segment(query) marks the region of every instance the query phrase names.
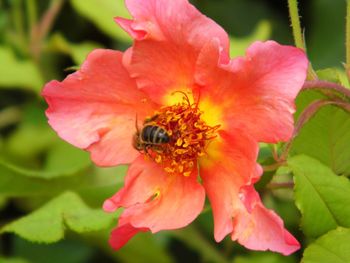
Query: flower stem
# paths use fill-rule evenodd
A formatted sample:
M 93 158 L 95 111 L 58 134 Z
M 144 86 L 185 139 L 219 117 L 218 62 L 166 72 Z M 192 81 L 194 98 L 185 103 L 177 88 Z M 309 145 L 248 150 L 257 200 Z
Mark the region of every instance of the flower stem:
M 304 51 L 306 50 L 303 39 L 300 22 L 299 15 L 298 11 L 297 0 L 288 0 L 289 13 L 290 15 L 291 23 L 293 31 L 293 35 L 296 47 L 303 49 Z
M 268 165 L 263 165 L 262 167 L 264 172 L 274 171 L 278 169 L 281 165 L 282 166 L 286 164 L 284 161 L 276 161 L 278 162 Z
M 346 23 L 346 59 L 346 71 L 348 79 L 350 80 L 350 0 L 347 0 L 347 6 Z
M 306 48 L 303 35 L 302 32 L 300 23 L 300 19 L 298 11 L 298 5 L 297 0 L 288 0 L 289 13 L 291 21 L 291 25 L 292 27 L 294 40 L 296 47 L 300 48 L 306 52 Z M 309 63 L 308 70 L 307 78 L 312 80 L 317 79 L 317 76 L 312 67 L 311 63 Z

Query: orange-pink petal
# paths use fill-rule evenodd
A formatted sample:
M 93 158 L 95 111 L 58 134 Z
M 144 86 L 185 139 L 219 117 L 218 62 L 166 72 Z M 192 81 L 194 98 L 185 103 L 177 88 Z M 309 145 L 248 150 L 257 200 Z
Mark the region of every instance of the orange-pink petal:
M 232 238 L 248 248 L 258 250 L 270 250 L 282 253 L 287 255 L 295 251 L 300 247 L 298 242 L 289 232 L 284 229 L 282 220 L 273 212 L 265 208 L 261 202 L 257 192 L 251 185 L 258 179 L 262 171 L 260 167 L 255 163 L 257 151 L 257 144 L 251 137 L 239 130 L 235 130 L 229 134 L 221 133 L 221 140 L 216 147 L 220 150 L 220 154 L 214 156 L 211 161 L 211 165 L 204 165 L 201 170 L 201 176 L 213 210 L 214 220 L 214 237 L 219 243 L 227 234 L 231 233 Z
M 209 145 L 208 152 L 209 156 L 202 159 L 200 162 L 201 167 L 200 174 L 203 181 L 203 185 L 209 198 L 213 212 L 214 218 L 214 237 L 217 242 L 221 241 L 226 235 L 232 232 L 233 228 L 232 221 L 232 217 L 236 209 L 240 206 L 240 202 L 238 198 L 240 188 L 245 185 L 256 181 L 260 177 L 261 169 L 256 165 L 256 160 L 258 152 L 258 144 L 248 135 L 242 130 L 237 129 L 229 133 L 222 131 L 220 133 L 220 139 Z
M 130 62 L 127 66 L 131 76 L 135 78 L 139 87 L 144 89 L 157 103 L 164 103 L 164 97 L 173 91 L 187 89 L 191 90 L 194 86 L 193 76 L 195 64 L 199 53 L 203 45 L 214 38 L 218 39 L 222 51 L 227 57 L 229 41 L 227 35 L 223 29 L 210 19 L 203 15 L 185 0 L 174 1 L 156 0 L 128 0 L 127 6 L 133 16 L 133 20 L 117 19 L 118 23 L 135 38 Z
M 202 209 L 204 204 L 205 194 L 203 187 L 198 183 L 196 170 L 188 177 L 177 174 L 169 174 L 165 173 L 164 169 L 154 162 L 149 160 L 145 160 L 142 155 L 131 164 L 125 180 L 125 185 L 119 192 L 109 199 L 104 202 L 104 209 L 107 211 L 113 211 L 121 206 L 125 208 L 120 218 L 117 229 L 122 227 L 126 224 L 130 225 L 127 229 L 134 233 L 138 230 L 142 230 L 146 229 L 154 233 L 166 229 L 175 229 L 183 227 L 189 224 L 198 216 Z M 130 229 L 131 225 L 135 230 Z
M 267 209 L 262 203 L 253 186 L 248 186 L 241 190 L 241 199 L 244 204 L 246 209 L 242 209 L 238 211 L 233 220 L 233 231 L 231 236 L 233 240 L 238 240 L 239 243 L 250 249 L 259 250 L 269 250 L 281 253 L 285 255 L 288 255 L 294 252 L 300 248 L 299 242 L 286 230 L 285 231 L 283 222 L 279 216 L 271 210 Z
M 146 115 L 153 113 L 154 107 L 147 95 L 137 89 L 136 84 L 122 65 L 122 53 L 117 51 L 99 49 L 92 52 L 78 71 L 68 76 L 62 82 L 52 81 L 46 84 L 42 93 L 50 108 L 46 111 L 50 124 L 57 132 L 59 136 L 77 147 L 90 151 L 93 161 L 99 165 L 114 165 L 131 162 L 137 157 L 138 152 L 132 148 L 132 137 L 135 129 L 136 116 L 142 121 Z
M 261 42 L 256 42 L 249 47 L 245 57 L 240 57 L 232 60 L 227 64 L 221 64 L 220 45 L 213 39 L 202 51 L 197 63 L 196 80 L 201 86 L 203 96 L 210 96 L 212 100 L 222 105 L 222 111 L 225 115 L 225 125 L 232 127 L 240 127 L 259 141 L 269 142 L 286 141 L 291 137 L 293 130 L 293 114 L 295 110 L 294 101 L 304 82 L 306 77 L 308 62 L 307 58 L 303 51 L 291 46 L 283 46 L 273 41 Z
M 120 225 L 116 228 L 112 230 L 110 237 L 109 242 L 111 246 L 114 250 L 117 250 L 121 248 L 134 236 L 138 233 L 148 231 L 147 229 L 142 229 L 136 228 L 129 224 L 130 223 L 127 223 Z

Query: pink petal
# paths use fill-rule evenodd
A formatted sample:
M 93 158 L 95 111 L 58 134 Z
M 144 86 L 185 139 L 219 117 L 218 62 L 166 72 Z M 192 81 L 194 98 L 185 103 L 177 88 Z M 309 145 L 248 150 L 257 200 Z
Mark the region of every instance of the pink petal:
M 127 6 L 134 18 L 133 20 L 119 19 L 118 17 L 117 22 L 136 39 L 133 48 L 132 58 L 128 69 L 133 77 L 135 77 L 139 87 L 144 88 L 148 94 L 152 94 L 152 98 L 159 103 L 164 103 L 164 96 L 176 90 L 193 89 L 193 80 L 194 68 L 199 52 L 205 43 L 215 38 L 219 41 L 222 53 L 228 54 L 228 49 L 229 41 L 227 35 L 222 28 L 210 19 L 203 15 L 185 0 L 170 1 L 164 0 L 127 0 Z
M 251 186 L 246 188 L 240 193 L 244 196 L 249 195 L 254 198 L 247 200 L 240 199 L 247 205 L 250 206 L 249 211 L 242 209 L 235 215 L 233 224 L 235 225 L 232 234 L 232 239 L 237 240 L 241 244 L 250 249 L 259 250 L 269 250 L 281 253 L 285 255 L 288 255 L 294 252 L 300 248 L 299 242 L 286 230 L 284 228 L 283 222 L 279 216 L 272 211 L 265 208 L 254 188 Z
M 256 42 L 248 48 L 245 57 L 236 58 L 226 65 L 220 63 L 220 45 L 214 40 L 203 49 L 197 63 L 196 80 L 202 87 L 201 96 L 208 96 L 222 105 L 226 121 L 230 127 L 240 127 L 244 129 L 259 141 L 272 142 L 289 140 L 293 130 L 294 99 L 305 81 L 308 61 L 303 51 L 291 46 L 284 46 L 272 41 L 264 42 Z
M 248 135 L 243 131 L 236 129 L 232 133 L 220 132 L 220 140 L 210 143 L 208 151 L 209 155 L 208 159 L 201 159 L 200 164 L 201 167 L 200 174 L 203 180 L 203 184 L 212 206 L 214 217 L 214 237 L 217 242 L 221 241 L 227 234 L 232 232 L 233 228 L 232 221 L 232 217 L 235 211 L 242 205 L 238 197 L 239 191 L 241 187 L 257 180 L 262 170 L 257 167 L 256 161 L 258 150 L 258 144 Z M 214 150 L 210 149 L 215 147 L 214 154 L 210 153 Z
M 144 232 L 148 230 L 147 229 L 143 229 L 135 228 L 131 225 L 127 223 L 125 224 L 120 226 L 112 230 L 109 242 L 111 246 L 114 250 L 117 250 L 124 246 L 133 236 L 140 232 Z
M 140 156 L 130 166 L 125 182 L 125 186 L 111 198 L 105 201 L 104 209 L 111 212 L 119 207 L 124 207 L 125 209 L 120 217 L 117 229 L 127 224 L 137 229 L 147 229 L 154 233 L 166 229 L 176 229 L 186 226 L 194 220 L 202 210 L 204 204 L 205 194 L 203 187 L 197 181 L 197 172 L 195 171 L 188 177 L 181 175 L 167 174 L 159 165 L 152 161 L 144 160 L 144 156 Z
M 115 165 L 123 163 L 131 163 L 139 153 L 132 148 L 132 136 L 136 130 L 135 126 L 136 116 L 141 120 L 147 115 L 153 112 L 153 106 L 145 94 L 137 89 L 135 82 L 129 76 L 122 64 L 122 52 L 101 49 L 91 52 L 79 71 L 69 75 L 63 82 L 53 81 L 46 84 L 42 93 L 50 107 L 46 112 L 50 124 L 57 132 L 59 136 L 77 147 L 90 151 L 93 161 L 99 165 Z
M 212 205 L 214 218 L 214 235 L 217 242 L 221 241 L 227 234 L 232 233 L 232 238 L 248 248 L 258 250 L 270 250 L 282 253 L 286 255 L 291 253 L 300 248 L 299 244 L 293 236 L 284 229 L 282 220 L 273 212 L 265 208 L 261 202 L 258 194 L 251 185 L 256 181 L 261 172 L 261 168 L 255 163 L 257 152 L 257 146 L 255 141 L 246 134 L 236 130 L 228 135 L 221 131 L 221 141 L 216 146 L 218 155 L 212 156 L 210 165 L 202 165 L 201 170 L 201 175 L 206 192 Z

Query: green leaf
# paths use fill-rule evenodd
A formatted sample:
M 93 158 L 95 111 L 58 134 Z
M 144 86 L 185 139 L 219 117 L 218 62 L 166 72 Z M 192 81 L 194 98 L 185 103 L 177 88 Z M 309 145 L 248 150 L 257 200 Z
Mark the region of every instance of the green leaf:
M 18 127 L 9 137 L 5 143 L 5 148 L 8 153 L 18 158 L 26 159 L 34 156 L 48 149 L 54 143 L 57 138 L 57 136 L 53 131 L 48 125 L 37 125 L 34 123 L 21 123 Z
M 66 192 L 52 200 L 37 210 L 28 215 L 21 218 L 9 224 L 2 228 L 1 232 L 11 232 L 17 234 L 23 238 L 34 242 L 47 243 L 57 242 L 63 238 L 66 227 L 67 228 L 78 233 L 96 231 L 108 228 L 115 221 L 116 215 L 114 214 L 108 214 L 99 209 L 92 209 L 87 206 L 77 194 L 70 192 Z
M 1 175 L 0 180 L 0 190 L 1 195 L 6 195 L 7 192 L 11 191 L 10 189 L 16 188 L 16 184 L 6 190 L 6 187 L 14 183 L 13 179 L 17 178 L 23 184 L 26 180 L 22 180 L 22 178 L 28 180 L 28 184 L 32 178 L 39 179 L 44 179 L 43 182 L 49 182 L 48 179 L 52 180 L 58 177 L 74 176 L 83 172 L 85 172 L 91 167 L 83 167 L 85 168 L 80 170 L 74 171 L 68 171 L 67 173 L 60 171 L 59 172 L 51 171 L 36 170 L 24 168 L 13 164 L 3 159 L 0 159 L 0 171 Z M 40 180 L 35 182 L 40 186 Z
M 21 60 L 17 58 L 10 48 L 4 46 L 0 46 L 0 70 L 1 74 L 0 81 L 0 87 L 5 88 L 24 88 L 38 93 L 42 88 L 43 84 L 43 80 L 38 69 L 35 64 L 31 61 L 27 60 Z
M 335 175 L 332 170 L 320 162 L 310 157 L 303 155 L 291 158 L 287 163 L 294 173 L 295 187 L 295 194 L 296 204 L 302 214 L 301 226 L 305 234 L 310 237 L 318 237 L 324 234 L 330 230 L 336 228 L 337 226 L 350 227 L 350 205 L 350 181 L 345 177 Z
M 326 234 L 318 239 L 308 247 L 305 249 L 301 263 L 350 263 L 350 229 L 340 228 L 331 231 Z
M 264 41 L 270 38 L 272 30 L 271 25 L 268 21 L 262 20 L 256 26 L 253 32 L 248 36 L 241 38 L 231 36 L 230 39 L 230 56 L 233 57 L 241 56 L 245 55 L 245 53 L 246 49 L 250 46 L 252 42 L 260 40 L 260 41 Z
M 45 164 L 44 171 L 47 172 L 51 171 L 57 173 L 55 174 L 70 175 L 75 173 L 78 171 L 85 169 L 91 165 L 90 159 L 88 153 L 69 144 L 65 142 L 60 140 L 50 149 L 47 155 Z
M 342 109 L 334 106 L 325 106 L 318 111 L 314 117 L 309 120 L 307 124 L 303 127 L 293 143 L 291 153 L 296 155 L 299 154 L 305 154 L 310 156 L 319 160 L 331 168 L 337 174 L 350 175 L 350 114 Z M 304 108 L 310 101 L 321 98 L 323 97 L 317 93 L 312 91 L 304 92 L 298 97 L 297 106 L 300 114 L 300 109 Z
M 2 150 L 2 154 L 17 164 L 27 163 L 29 167 L 35 167 L 35 163 L 38 159 L 38 155 L 41 155 L 59 139 L 50 126 L 48 125 L 47 118 L 44 113 L 45 106 L 31 103 L 21 108 L 21 121 L 13 131 L 7 137 Z
M 126 167 L 122 166 L 111 168 L 97 168 L 92 166 L 86 167 L 76 171 L 72 170 L 67 173 L 52 171 L 39 171 L 27 170 L 7 163 L 0 160 L 0 196 L 5 197 L 20 197 L 46 195 L 52 195 L 71 189 L 84 193 L 90 193 L 96 195 L 99 193 L 99 188 L 103 192 L 103 196 L 106 197 L 111 194 L 117 189 L 117 185 L 121 186 L 123 179 L 123 174 L 125 174 Z M 103 170 L 110 170 L 114 172 L 106 174 Z
M 124 5 L 124 1 L 106 0 L 101 1 L 97 0 L 87 0 L 83 1 L 79 0 L 71 0 L 71 3 L 78 13 L 84 16 L 92 22 L 98 27 L 105 33 L 114 38 L 126 42 L 131 42 L 131 39 L 126 32 L 122 29 L 114 22 L 113 17 L 120 17 L 129 18 L 130 16 L 125 6 Z

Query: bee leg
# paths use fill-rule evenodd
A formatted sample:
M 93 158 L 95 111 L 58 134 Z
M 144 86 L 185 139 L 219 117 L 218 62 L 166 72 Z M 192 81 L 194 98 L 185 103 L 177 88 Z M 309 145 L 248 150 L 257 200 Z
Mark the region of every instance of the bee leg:
M 150 147 L 150 146 L 146 144 L 146 145 L 143 146 L 143 151 L 147 157 L 149 157 L 150 159 L 154 159 L 153 158 L 150 153 L 149 151 Z

